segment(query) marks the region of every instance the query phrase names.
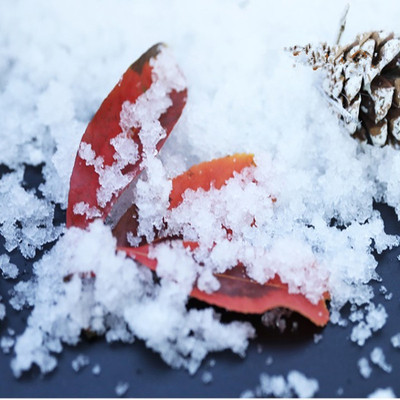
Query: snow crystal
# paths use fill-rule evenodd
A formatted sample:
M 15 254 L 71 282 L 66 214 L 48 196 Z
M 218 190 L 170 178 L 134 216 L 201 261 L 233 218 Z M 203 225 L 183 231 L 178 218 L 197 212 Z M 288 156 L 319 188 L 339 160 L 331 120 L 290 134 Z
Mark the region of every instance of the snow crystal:
M 0 256 L 0 269 L 2 272 L 4 278 L 9 279 L 15 279 L 18 275 L 18 267 L 14 264 L 10 263 L 10 259 L 8 255 L 4 254 Z
M 368 395 L 369 398 L 395 398 L 397 397 L 391 387 L 387 387 L 389 388 L 377 388 L 375 391 Z
M 391 337 L 391 343 L 394 348 L 400 348 L 400 333 L 399 333 L 395 334 L 395 335 Z
M 72 369 L 76 372 L 78 372 L 88 365 L 90 362 L 89 357 L 86 356 L 82 354 L 79 354 L 71 363 Z
M 358 366 L 360 374 L 366 379 L 370 377 L 372 372 L 372 370 L 371 366 L 370 366 L 367 358 L 363 357 L 358 360 Z
M 213 380 L 213 376 L 211 372 L 209 371 L 204 371 L 201 377 L 202 382 L 206 385 L 211 383 Z
M 15 339 L 11 337 L 7 336 L 3 336 L 0 341 L 0 346 L 2 349 L 3 353 L 7 354 L 10 353 L 12 347 L 13 347 L 15 343 Z
M 370 356 L 371 362 L 378 366 L 384 371 L 388 373 L 392 373 L 392 366 L 386 362 L 385 356 L 382 349 L 380 347 L 376 347 L 371 351 Z
M 98 375 L 101 373 L 101 366 L 99 364 L 95 364 L 92 369 L 92 374 L 97 376 Z
M 121 396 L 125 395 L 129 388 L 129 383 L 120 381 L 122 382 L 118 382 L 115 388 L 115 392 L 118 397 L 123 397 Z

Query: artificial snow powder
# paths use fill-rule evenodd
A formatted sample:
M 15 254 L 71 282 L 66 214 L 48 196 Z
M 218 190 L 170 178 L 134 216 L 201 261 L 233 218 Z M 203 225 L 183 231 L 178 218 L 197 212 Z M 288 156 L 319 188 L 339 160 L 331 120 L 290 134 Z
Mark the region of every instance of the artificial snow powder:
M 293 293 L 301 293 L 316 304 L 325 292 L 330 292 L 331 323 L 346 324 L 340 312 L 345 305 L 351 303 L 352 341 L 361 345 L 385 325 L 388 316 L 384 306 L 376 303 L 370 281 L 378 278 L 375 254 L 398 245 L 399 237 L 386 234 L 380 213 L 373 208 L 373 201 L 384 201 L 400 215 L 400 152 L 390 147 L 379 148 L 360 144 L 343 132 L 328 107 L 324 106 L 315 83 L 320 75 L 300 66 L 294 68 L 283 47 L 329 37 L 338 24 L 331 11 L 341 7 L 336 3 L 324 6 L 324 22 L 303 30 L 303 1 L 284 12 L 285 17 L 271 18 L 283 11 L 281 4 L 269 2 L 209 2 L 206 7 L 178 2 L 173 8 L 156 1 L 165 16 L 144 27 L 142 23 L 153 13 L 154 3 L 116 3 L 78 2 L 56 5 L 40 0 L 33 5 L 16 2 L 0 5 L 0 24 L 5 32 L 14 33 L 0 42 L 0 129 L 3 139 L 0 143 L 0 163 L 9 169 L 0 179 L 0 229 L 8 253 L 17 249 L 27 259 L 39 256 L 33 267 L 33 279 L 15 284 L 9 304 L 16 310 L 33 307 L 24 332 L 15 338 L 15 354 L 11 366 L 16 377 L 36 363 L 44 374 L 54 369 L 64 344 L 76 345 L 84 328 L 113 341 L 131 343 L 139 337 L 169 365 L 195 372 L 209 352 L 228 349 L 243 356 L 250 341 L 256 330 L 247 322 L 221 322 L 221 315 L 211 308 L 187 309 L 187 300 L 195 282 L 208 293 L 219 289 L 213 274 L 243 261 L 250 277 L 262 284 L 277 273 Z M 155 282 L 150 271 L 116 251 L 110 227 L 97 220 L 85 231 L 53 224 L 57 208 L 66 209 L 69 182 L 76 154 L 97 172 L 101 186 L 97 194 L 100 209 L 80 201 L 72 207 L 75 213 L 93 218 L 101 214 L 100 208 L 130 181 L 120 170 L 139 158 L 139 147 L 126 138 L 129 127 L 141 127 L 144 172 L 131 192 L 138 209 L 139 235 L 150 241 L 166 221 L 169 234 L 201 242 L 194 259 L 180 245 L 160 246 L 151 253 L 159 258 L 159 282 Z M 170 41 L 172 50 L 163 51 L 152 64 L 157 82 L 134 103 L 126 102 L 120 111 L 121 133 L 110 143 L 116 151 L 113 164 L 106 167 L 101 154 L 95 154 L 90 143 L 79 143 L 86 126 L 121 72 L 155 40 Z M 194 164 L 237 152 L 254 153 L 255 166 L 238 173 L 220 190 L 186 191 L 181 206 L 168 211 L 171 179 Z M 313 396 L 318 391 L 318 383 L 293 370 L 286 377 L 263 375 L 255 394 Z M 166 93 L 185 88 L 183 74 L 174 67 L 172 51 L 190 87 L 187 108 L 158 156 L 154 145 L 166 134 L 156 121 L 171 104 Z M 355 4 L 353 13 L 364 18 L 348 27 L 349 38 L 376 20 L 376 15 L 363 13 L 364 5 Z M 37 190 L 27 188 L 24 176 L 29 165 L 41 168 L 44 179 Z M 4 254 L 0 258 L 1 279 L 17 279 L 19 270 Z M 264 315 L 263 322 L 283 332 L 287 325 L 279 310 Z M 391 368 L 378 348 L 371 353 L 371 361 L 388 372 Z M 214 29 L 204 30 L 203 20 L 219 19 L 218 46 Z M 359 361 L 360 374 L 368 375 L 368 361 Z M 122 382 L 115 394 L 123 395 L 128 387 Z M 87 361 L 74 360 L 73 368 L 79 370 Z M 104 17 L 117 29 L 104 30 Z M 0 320 L 5 318 L 4 298 L 0 304 Z M 3 339 L 3 350 L 12 347 L 10 338 Z M 140 240 L 131 233 L 127 239 L 135 245 Z M 86 13 L 94 14 L 88 30 Z M 53 242 L 57 243 L 42 255 L 41 250 Z M 169 21 L 177 19 L 176 29 L 171 29 Z M 228 227 L 233 232 L 231 238 L 225 237 Z M 398 347 L 399 340 L 393 338 L 392 345 Z

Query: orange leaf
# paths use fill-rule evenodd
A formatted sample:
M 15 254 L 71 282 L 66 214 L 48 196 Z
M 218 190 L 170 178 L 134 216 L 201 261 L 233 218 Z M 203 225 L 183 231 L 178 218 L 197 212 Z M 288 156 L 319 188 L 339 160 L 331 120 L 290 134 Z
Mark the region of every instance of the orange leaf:
M 325 302 L 326 296 L 316 304 L 311 303 L 304 295 L 289 293 L 288 285 L 281 282 L 280 277 L 276 276 L 263 285 L 249 278 L 243 265 L 239 265 L 221 274 L 214 274 L 221 286 L 216 292 L 206 293 L 196 287 L 191 291 L 191 296 L 212 305 L 218 306 L 234 312 L 260 314 L 278 307 L 284 307 L 297 312 L 301 314 L 318 326 L 324 326 L 329 320 L 329 313 Z M 170 209 L 177 207 L 183 200 L 183 193 L 188 189 L 196 190 L 200 188 L 207 191 L 212 187 L 219 189 L 226 183 L 228 179 L 233 177 L 235 172 L 239 173 L 246 167 L 254 166 L 253 156 L 249 154 L 236 154 L 230 156 L 202 163 L 192 167 L 188 171 L 173 179 L 170 197 Z M 140 263 L 155 271 L 157 267 L 157 260 L 149 257 L 150 246 L 156 246 L 161 240 L 134 248 L 129 246 L 124 238 L 131 228 L 136 229 L 136 221 L 132 216 L 132 208 L 128 215 L 123 216 L 114 233 L 118 242 L 118 250 L 124 251 L 126 254 Z M 192 251 L 199 245 L 194 242 L 186 242 L 182 241 L 183 245 Z
M 152 47 L 130 66 L 117 84 L 105 99 L 89 124 L 80 142 L 90 145 L 96 156 L 102 158 L 104 167 L 111 166 L 115 161 L 116 150 L 112 144 L 111 140 L 121 133 L 120 116 L 123 103 L 127 101 L 133 104 L 145 92 L 153 85 L 152 67 L 151 62 L 155 60 L 166 45 L 158 44 Z M 132 160 L 125 166 L 121 172 L 124 177 L 128 177 L 129 181 L 125 186 L 112 195 L 105 205 L 99 203 L 97 196 L 98 192 L 101 187 L 98 174 L 93 165 L 88 165 L 78 152 L 71 177 L 67 214 L 67 227 L 74 226 L 85 228 L 95 217 L 105 219 L 122 193 L 141 171 L 141 167 L 143 147 L 139 135 L 140 129 L 131 127 L 129 139 L 138 146 L 138 159 Z M 159 118 L 160 124 L 167 134 L 155 144 L 157 151 L 161 148 L 180 116 L 186 102 L 187 94 L 187 88 L 178 92 L 173 90 L 166 95 L 171 101 L 171 105 Z M 75 204 L 80 204 L 92 211 L 92 216 L 74 212 Z

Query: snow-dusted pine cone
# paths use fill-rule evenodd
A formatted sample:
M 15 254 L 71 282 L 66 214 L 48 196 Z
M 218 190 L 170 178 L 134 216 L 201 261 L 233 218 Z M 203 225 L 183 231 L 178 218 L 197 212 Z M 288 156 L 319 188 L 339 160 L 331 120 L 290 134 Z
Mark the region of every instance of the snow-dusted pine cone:
M 352 136 L 362 141 L 367 141 L 371 144 L 381 146 L 388 144 L 400 147 L 400 38 L 395 38 L 393 34 L 374 31 L 357 36 L 354 42 L 346 46 L 330 46 L 323 44 L 316 46 L 308 45 L 304 47 L 296 46 L 289 49 L 301 62 L 311 65 L 315 69 L 322 69 L 325 73 L 322 87 L 330 102 Z

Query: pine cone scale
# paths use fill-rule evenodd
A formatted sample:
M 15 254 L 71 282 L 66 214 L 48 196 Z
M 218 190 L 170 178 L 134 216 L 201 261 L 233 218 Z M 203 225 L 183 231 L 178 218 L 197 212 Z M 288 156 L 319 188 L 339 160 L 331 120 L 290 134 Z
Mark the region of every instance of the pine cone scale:
M 325 74 L 323 89 L 335 111 L 351 135 L 361 141 L 367 141 L 372 145 L 382 146 L 388 143 L 400 148 L 400 38 L 383 32 L 373 31 L 358 36 L 354 42 L 342 47 L 335 46 L 331 47 L 324 43 L 318 46 L 309 45 L 302 47 L 296 46 L 290 49 L 293 54 L 315 69 L 322 70 Z

